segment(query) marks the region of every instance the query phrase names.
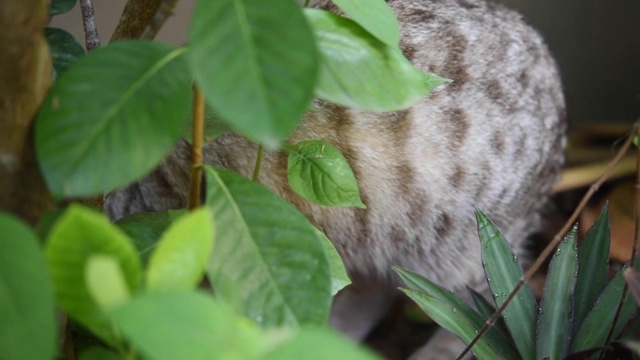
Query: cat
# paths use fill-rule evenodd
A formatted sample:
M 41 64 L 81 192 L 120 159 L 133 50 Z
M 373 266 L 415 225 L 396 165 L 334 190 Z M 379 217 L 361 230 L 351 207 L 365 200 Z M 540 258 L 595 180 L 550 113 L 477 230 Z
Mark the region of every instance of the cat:
M 476 208 L 484 211 L 502 231 L 520 258 L 526 258 L 524 239 L 539 226 L 539 212 L 561 170 L 565 140 L 565 108 L 561 84 L 555 63 L 539 34 L 526 24 L 518 14 L 498 5 L 479 0 L 389 0 L 388 4 L 396 12 L 401 28 L 401 51 L 417 68 L 451 79 L 452 83 L 436 88 L 433 93 L 408 110 L 386 113 L 372 113 L 349 109 L 318 100 L 313 103 L 321 110 L 309 112 L 289 141 L 321 139 L 332 144 L 343 153 L 354 170 L 366 209 L 324 207 L 305 202 L 287 184 L 287 155 L 281 152 L 265 152 L 259 181 L 292 203 L 331 239 L 344 261 L 353 283 L 336 296 L 330 319 L 332 326 L 356 339 L 363 339 L 384 313 L 397 295 L 398 279 L 392 274 L 391 265 L 415 271 L 452 290 L 462 293 L 467 286 L 486 292 L 474 213 Z M 185 207 L 187 197 L 190 151 L 185 142 L 181 142 L 162 165 L 137 183 L 112 193 L 106 198 L 105 211 L 114 220 L 140 211 L 156 211 Z M 248 177 L 252 174 L 258 147 L 235 133 L 227 133 L 204 147 L 205 163 L 231 169 Z M 456 354 L 436 353 L 427 346 L 416 358 L 450 358 Z M 329 1 L 323 0 L 314 6 L 337 11 Z

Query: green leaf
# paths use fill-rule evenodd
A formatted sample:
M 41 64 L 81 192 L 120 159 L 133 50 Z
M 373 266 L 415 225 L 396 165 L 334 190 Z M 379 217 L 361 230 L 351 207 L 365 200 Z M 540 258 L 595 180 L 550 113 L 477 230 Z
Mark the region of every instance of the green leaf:
M 494 298 L 498 306 L 502 305 L 508 295 L 515 287 L 523 274 L 519 265 L 506 240 L 491 221 L 479 210 L 476 213 L 478 225 L 478 231 L 482 244 L 482 255 L 486 276 Z M 525 283 L 504 311 L 503 316 L 516 346 L 525 360 L 534 358 L 535 351 L 534 346 L 537 305 L 530 287 Z
M 188 292 L 166 292 L 142 294 L 124 305 L 109 312 L 108 317 L 122 332 L 127 339 L 149 359 L 160 360 L 191 359 L 251 359 L 263 351 L 264 343 L 260 333 L 254 324 L 235 315 L 232 310 L 215 301 L 211 296 L 200 292 L 190 291 Z
M 589 230 L 582 241 L 578 250 L 578 270 L 574 296 L 573 335 L 575 335 L 589 312 L 593 307 L 598 297 L 606 285 L 608 279 L 610 236 L 610 227 L 608 210 L 608 206 L 604 206 L 594 225 Z
M 47 183 L 54 196 L 92 196 L 123 186 L 142 176 L 159 163 L 175 144 L 184 126 L 184 122 L 191 98 L 191 77 L 185 59 L 186 48 L 156 42 L 140 41 L 120 41 L 94 51 L 79 59 L 56 83 L 42 106 L 36 125 L 35 135 L 37 156 Z
M 0 359 L 53 359 L 56 353 L 57 333 L 57 328 L 52 284 L 47 274 L 45 262 L 38 238 L 32 230 L 21 221 L 9 214 L 0 213 L 0 350 Z
M 85 54 L 84 49 L 70 33 L 62 29 L 46 27 L 45 30 L 45 35 L 50 48 L 53 62 L 54 72 L 54 77 L 56 78 L 62 75 L 70 65 Z
M 317 204 L 331 206 L 354 206 L 360 208 L 367 208 L 361 201 L 357 181 L 349 164 L 340 151 L 326 142 L 318 140 L 300 142 L 286 148 L 289 152 L 288 163 L 288 177 L 291 187 L 304 198 Z
M 112 256 L 99 254 L 89 257 L 86 264 L 85 277 L 87 287 L 92 298 L 97 304 L 99 308 L 104 310 L 112 308 L 122 304 L 129 300 L 130 296 L 130 292 L 128 288 L 121 268 L 118 259 Z
M 456 334 L 465 344 L 469 344 L 478 332 L 480 328 L 472 324 L 472 320 L 468 318 L 466 313 L 455 307 L 452 307 L 450 303 L 440 298 L 430 296 L 424 293 L 418 291 L 407 289 L 402 290 L 424 310 L 427 314 L 431 318 L 442 327 Z M 471 350 L 476 357 L 480 359 L 499 359 L 500 357 L 487 343 L 484 339 L 480 339 Z
M 171 225 L 162 237 L 150 259 L 146 275 L 146 289 L 163 291 L 172 290 L 188 290 L 194 288 L 202 279 L 206 265 L 210 259 L 214 241 L 214 230 L 211 210 L 206 208 L 201 208 L 184 216 Z
M 469 288 L 470 293 L 475 307 L 481 318 L 487 321 L 491 318 L 496 311 L 496 308 L 486 299 L 481 295 L 473 289 Z M 512 347 L 515 354 L 517 354 L 517 350 L 516 350 L 508 330 L 504 321 L 504 318 L 500 317 L 494 324 L 492 328 L 496 330 L 501 338 L 498 343 L 504 344 L 508 344 Z
M 393 11 L 384 0 L 333 0 L 334 3 L 348 16 L 356 22 L 371 34 L 381 41 L 392 47 L 396 47 L 399 45 L 400 37 L 399 25 L 396 17 Z
M 307 325 L 325 325 L 328 316 L 331 289 L 329 269 L 324 247 L 314 228 L 305 217 L 289 204 L 262 186 L 234 173 L 205 166 L 207 181 L 207 193 L 206 204 L 213 209 L 216 228 L 218 232 L 213 257 L 207 270 L 208 276 L 219 297 L 237 305 L 244 315 L 254 320 L 264 327 Z
M 197 3 L 188 36 L 190 45 L 189 58 L 197 82 L 207 101 L 234 130 L 271 148 L 275 147 L 292 132 L 311 101 L 318 70 L 318 57 L 312 32 L 297 4 L 290 0 L 202 0 Z
M 278 345 L 274 350 L 261 357 L 262 360 L 333 360 L 338 359 L 361 360 L 371 360 L 380 359 L 380 357 L 363 347 L 359 346 L 327 329 L 302 329 L 301 331 Z
M 49 16 L 53 16 L 62 14 L 67 12 L 71 10 L 76 6 L 77 0 L 50 0 Z
M 393 267 L 396 272 L 409 289 L 404 291 L 437 323 L 460 337 L 467 345 L 477 333 L 485 325 L 485 319 L 452 292 L 447 290 L 416 273 L 406 270 Z M 474 351 L 482 351 L 484 344 L 501 356 L 496 358 L 519 359 L 518 353 L 509 337 L 499 333 L 498 329 L 493 328 L 478 342 L 484 342 L 482 347 L 474 346 Z M 461 324 L 451 324 L 461 320 Z
M 320 241 L 323 246 L 328 263 L 331 280 L 331 294 L 332 296 L 336 294 L 351 283 L 351 280 L 348 275 L 341 257 L 334 246 L 324 233 L 316 228 L 316 233 L 320 240 Z
M 79 360 L 121 360 L 122 356 L 112 350 L 105 348 L 94 346 L 96 347 L 91 347 L 85 350 L 80 353 Z
M 588 349 L 601 347 L 605 346 L 606 339 L 611 327 L 616 310 L 621 299 L 623 290 L 625 283 L 623 272 L 627 268 L 626 264 L 622 271 L 619 271 L 606 287 L 595 302 L 593 309 L 589 312 L 577 333 L 571 345 L 571 351 L 575 352 Z M 631 317 L 636 311 L 638 307 L 632 296 L 628 293 L 617 323 L 616 323 L 612 339 L 615 340 Z M 635 269 L 637 272 L 640 268 L 640 262 L 636 262 Z
M 380 112 L 405 109 L 416 103 L 429 93 L 431 89 L 428 85 L 423 73 L 415 68 L 404 56 L 398 47 L 390 47 L 374 37 L 353 21 L 322 10 L 306 9 L 305 14 L 313 27 L 322 59 L 319 80 L 316 90 L 318 96 L 331 102 L 349 107 Z
M 576 281 L 577 259 L 577 226 L 574 226 L 573 230 L 567 235 L 553 256 L 549 267 L 539 314 L 536 344 L 536 359 L 561 359 L 565 357 L 570 338 L 568 335 L 570 331 L 573 293 Z
M 149 258 L 163 233 L 177 217 L 188 212 L 184 209 L 180 210 L 171 210 L 164 212 L 156 212 L 138 213 L 119 220 L 115 224 L 121 229 L 132 239 L 135 246 L 140 255 L 143 264 L 147 264 Z
M 422 73 L 423 77 L 426 84 L 429 89 L 432 89 L 443 84 L 450 83 L 454 82 L 450 79 L 444 78 L 432 73 Z
M 209 106 L 206 106 L 204 116 L 204 131 L 203 135 L 205 144 L 214 141 L 219 136 L 232 130 Z M 191 111 L 188 117 L 190 121 L 186 121 L 186 126 L 184 132 L 183 130 L 182 138 L 191 143 L 193 142 L 193 123 L 192 119 L 193 115 Z
M 85 207 L 72 204 L 51 231 L 47 242 L 46 255 L 49 269 L 54 285 L 58 305 L 73 319 L 84 325 L 106 342 L 113 344 L 114 340 L 111 326 L 107 322 L 97 304 L 91 295 L 85 280 L 85 272 L 89 258 L 96 255 L 105 255 L 114 257 L 118 260 L 125 278 L 129 292 L 133 293 L 140 287 L 141 269 L 139 258 L 131 242 L 123 232 L 109 222 L 105 216 Z

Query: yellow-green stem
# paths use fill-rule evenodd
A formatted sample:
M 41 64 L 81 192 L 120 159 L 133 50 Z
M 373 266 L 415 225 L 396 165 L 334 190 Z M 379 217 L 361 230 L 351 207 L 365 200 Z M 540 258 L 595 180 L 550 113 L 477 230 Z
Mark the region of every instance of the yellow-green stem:
M 189 195 L 188 207 L 190 211 L 195 210 L 200 204 L 200 197 L 202 176 L 203 150 L 204 124 L 204 101 L 202 93 L 197 86 L 194 86 L 193 113 L 193 130 L 192 153 Z
M 257 155 L 256 161 L 253 174 L 252 180 L 259 183 L 259 176 L 262 159 L 264 155 L 264 149 L 262 145 L 259 145 Z

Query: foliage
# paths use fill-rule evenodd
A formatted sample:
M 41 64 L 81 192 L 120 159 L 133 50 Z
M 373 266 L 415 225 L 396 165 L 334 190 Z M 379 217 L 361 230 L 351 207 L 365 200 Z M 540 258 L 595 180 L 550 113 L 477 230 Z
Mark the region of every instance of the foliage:
M 480 359 L 563 359 L 568 356 L 589 354 L 594 355 L 607 349 L 612 341 L 620 337 L 624 326 L 634 315 L 638 307 L 637 303 L 628 293 L 617 322 L 613 323 L 617 307 L 622 298 L 624 284 L 623 271 L 619 271 L 610 282 L 606 284 L 610 235 L 608 213 L 606 206 L 597 221 L 584 238 L 581 247 L 577 246 L 577 226 L 566 236 L 551 260 L 542 300 L 537 304 L 528 285 L 524 285 L 502 314 L 503 321 L 489 331 L 471 350 Z M 479 295 L 473 295 L 477 310 L 473 309 L 451 293 L 417 274 L 401 269 L 395 269 L 408 287 L 404 291 L 430 316 L 442 326 L 458 335 L 464 342 L 469 343 L 496 309 Z M 522 276 L 522 270 L 503 236 L 482 212 L 478 211 L 477 215 L 479 235 L 482 243 L 482 254 L 486 277 L 494 302 L 500 306 Z

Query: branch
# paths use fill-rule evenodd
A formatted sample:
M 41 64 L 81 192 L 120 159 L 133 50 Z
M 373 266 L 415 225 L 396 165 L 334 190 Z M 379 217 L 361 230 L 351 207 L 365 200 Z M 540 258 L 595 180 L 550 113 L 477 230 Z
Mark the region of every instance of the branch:
M 92 0 L 80 0 L 80 4 L 85 34 L 85 39 L 86 47 L 87 51 L 91 51 L 101 46 L 101 42 L 97 31 L 94 11 L 93 7 Z
M 200 90 L 197 86 L 194 86 L 193 115 L 193 132 L 192 155 L 192 159 L 190 179 L 188 208 L 191 211 L 195 210 L 200 204 L 200 198 L 202 174 L 204 126 L 204 111 L 205 109 L 203 96 Z
M 144 31 L 140 37 L 142 39 L 154 39 L 161 28 L 165 23 L 169 17 L 173 15 L 177 2 L 177 0 L 161 0 L 160 5 L 155 15 L 148 24 Z
M 111 38 L 110 42 L 126 39 L 136 39 L 140 38 L 144 31 L 155 15 L 159 8 L 162 0 L 128 0 L 125 6 L 116 29 Z

